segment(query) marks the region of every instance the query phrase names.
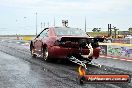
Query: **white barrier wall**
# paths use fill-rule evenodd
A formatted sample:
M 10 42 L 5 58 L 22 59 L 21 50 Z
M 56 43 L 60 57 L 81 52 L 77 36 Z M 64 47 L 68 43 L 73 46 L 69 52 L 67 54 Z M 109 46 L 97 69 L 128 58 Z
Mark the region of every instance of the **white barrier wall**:
M 101 50 L 100 55 L 113 57 L 114 58 L 118 58 L 127 59 L 131 59 L 132 61 L 132 44 L 126 44 L 128 45 L 121 44 L 107 43 L 103 44 L 100 44 Z
M 108 45 L 107 48 L 107 55 L 109 56 L 113 56 L 119 58 L 132 59 L 132 47 L 124 46 Z

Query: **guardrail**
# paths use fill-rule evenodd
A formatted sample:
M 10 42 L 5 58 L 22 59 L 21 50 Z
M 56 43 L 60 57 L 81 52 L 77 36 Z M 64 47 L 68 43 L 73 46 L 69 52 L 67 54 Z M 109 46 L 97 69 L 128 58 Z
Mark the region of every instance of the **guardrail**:
M 0 36 L 0 39 L 4 39 L 15 40 L 23 40 L 27 41 L 32 40 L 36 37 L 33 36 L 20 36 L 22 37 L 10 36 L 9 37 L 7 36 L 2 37 L 4 36 Z

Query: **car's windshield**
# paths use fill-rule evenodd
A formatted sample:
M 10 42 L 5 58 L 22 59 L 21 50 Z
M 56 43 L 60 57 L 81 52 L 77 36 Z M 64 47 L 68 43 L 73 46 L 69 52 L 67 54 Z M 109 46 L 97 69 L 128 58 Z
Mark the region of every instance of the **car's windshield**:
M 85 32 L 80 29 L 76 28 L 55 28 L 56 35 L 59 36 L 65 35 L 66 36 L 70 36 L 68 35 L 73 36 L 88 36 Z

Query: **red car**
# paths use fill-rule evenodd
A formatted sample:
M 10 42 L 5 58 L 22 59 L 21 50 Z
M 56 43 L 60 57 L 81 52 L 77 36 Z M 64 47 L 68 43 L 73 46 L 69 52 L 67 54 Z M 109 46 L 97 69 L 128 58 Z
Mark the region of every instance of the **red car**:
M 50 28 L 46 28 L 39 34 L 37 36 L 34 40 L 31 41 L 30 47 L 31 55 L 34 57 L 38 56 L 43 58 L 43 59 L 47 61 L 48 60 L 66 59 L 70 57 L 71 56 L 81 56 L 86 60 L 92 60 L 94 58 L 98 58 L 99 56 L 100 48 L 98 44 L 99 41 L 103 41 L 101 39 L 97 38 L 92 38 L 83 31 L 82 30 L 77 28 L 63 27 L 48 27 Z

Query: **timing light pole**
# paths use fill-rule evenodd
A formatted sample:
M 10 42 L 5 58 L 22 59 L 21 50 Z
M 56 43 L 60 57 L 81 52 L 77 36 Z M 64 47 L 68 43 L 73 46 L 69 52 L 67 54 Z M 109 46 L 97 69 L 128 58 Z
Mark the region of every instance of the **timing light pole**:
M 85 18 L 85 33 L 86 31 L 86 16 Z
M 113 30 L 114 28 L 114 36 L 116 39 L 117 31 L 120 30 L 115 28 L 117 27 L 113 26 L 113 28 L 111 26 L 111 24 L 108 24 L 108 36 L 111 37 L 112 35 L 112 28 Z
M 37 11 L 36 13 L 36 37 L 37 35 Z
M 43 29 L 45 29 L 45 23 L 44 21 L 44 25 Z
M 42 23 L 41 21 L 41 32 L 43 30 Z
M 54 27 L 55 25 L 55 16 L 54 18 Z

